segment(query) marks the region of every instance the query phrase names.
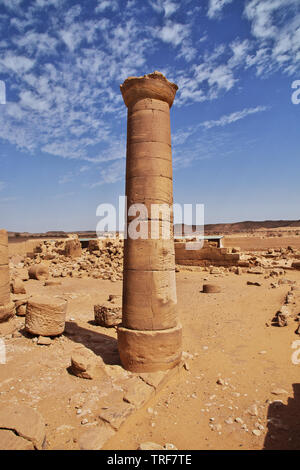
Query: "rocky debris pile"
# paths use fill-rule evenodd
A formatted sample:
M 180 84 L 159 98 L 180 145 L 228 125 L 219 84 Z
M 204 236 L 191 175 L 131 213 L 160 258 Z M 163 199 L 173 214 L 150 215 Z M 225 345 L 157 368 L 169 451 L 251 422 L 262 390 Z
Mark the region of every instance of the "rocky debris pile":
M 286 268 L 290 268 L 299 269 L 300 265 L 294 260 L 300 259 L 300 251 L 290 246 L 286 248 L 269 249 L 264 251 L 250 252 L 244 253 L 242 258 L 249 261 L 250 266 L 258 266 L 269 269 L 273 267 L 277 267 L 282 269 Z
M 112 327 L 116 326 L 120 324 L 122 320 L 122 299 L 120 295 L 110 295 L 108 301 L 102 304 L 94 306 L 94 316 L 96 324 L 105 327 Z
M 32 256 L 28 256 L 17 260 L 17 265 L 11 261 L 10 266 L 13 279 L 17 278 L 24 279 L 29 269 L 29 277 L 33 279 L 41 279 L 45 280 L 49 277 L 56 278 L 72 277 L 76 278 L 91 277 L 97 279 L 104 279 L 114 281 L 121 280 L 123 275 L 123 240 L 117 238 L 115 239 L 105 239 L 91 240 L 87 249 L 82 249 L 78 247 L 79 240 L 74 239 L 60 240 L 56 241 L 52 240 L 43 241 Z
M 295 321 L 300 322 L 300 314 L 298 308 L 299 303 L 298 302 L 297 290 L 297 286 L 292 286 L 285 297 L 284 303 L 278 311 L 275 316 L 273 320 L 273 324 L 280 327 L 284 327 L 288 325 L 291 321 Z

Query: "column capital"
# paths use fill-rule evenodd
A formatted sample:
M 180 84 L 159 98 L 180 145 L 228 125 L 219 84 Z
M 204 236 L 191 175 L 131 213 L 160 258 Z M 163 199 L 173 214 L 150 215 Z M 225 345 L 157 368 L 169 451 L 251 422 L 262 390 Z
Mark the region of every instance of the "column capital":
M 156 72 L 139 77 L 128 77 L 120 87 L 121 92 L 126 106 L 129 107 L 141 99 L 150 98 L 167 102 L 170 108 L 172 106 L 178 87 L 175 83 L 170 82 L 162 73 L 155 71 Z

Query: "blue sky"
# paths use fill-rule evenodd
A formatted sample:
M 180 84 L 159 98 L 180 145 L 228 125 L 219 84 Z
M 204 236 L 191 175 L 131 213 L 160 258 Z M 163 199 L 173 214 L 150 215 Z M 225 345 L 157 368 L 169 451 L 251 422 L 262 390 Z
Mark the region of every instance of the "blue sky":
M 81 1 L 59 0 L 0 0 L 0 78 L 6 85 L 6 104 L 0 104 L 0 225 L 9 230 L 28 231 L 96 229 L 96 207 L 102 203 L 118 204 L 118 197 L 124 193 L 126 134 L 126 110 L 118 87 L 128 76 L 139 75 L 159 70 L 180 87 L 171 112 L 174 171 L 174 201 L 178 203 L 204 203 L 206 223 L 272 219 L 299 219 L 300 121 L 300 106 L 292 103 L 292 83 L 300 78 L 300 0 L 89 0 Z

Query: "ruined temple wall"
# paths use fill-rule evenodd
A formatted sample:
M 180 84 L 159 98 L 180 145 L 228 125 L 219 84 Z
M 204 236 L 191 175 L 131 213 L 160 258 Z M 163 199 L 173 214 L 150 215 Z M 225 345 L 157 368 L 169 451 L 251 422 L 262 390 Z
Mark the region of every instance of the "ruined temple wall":
M 228 248 L 206 247 L 199 249 L 193 250 L 187 249 L 186 245 L 190 245 L 192 244 L 180 243 L 175 243 L 175 256 L 176 264 L 182 265 L 197 266 L 207 266 L 211 265 L 220 266 L 237 266 L 240 259 L 239 253 L 230 253 L 230 250 Z

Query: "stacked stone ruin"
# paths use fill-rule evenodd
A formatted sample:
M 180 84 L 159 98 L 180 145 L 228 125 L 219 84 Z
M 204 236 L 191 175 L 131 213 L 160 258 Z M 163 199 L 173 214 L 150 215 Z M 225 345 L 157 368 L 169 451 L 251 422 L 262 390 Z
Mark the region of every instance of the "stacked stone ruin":
M 11 300 L 10 295 L 10 280 L 9 267 L 8 244 L 8 236 L 6 230 L 0 230 L 0 323 L 7 320 L 14 315 L 14 311 L 15 309 L 14 304 Z
M 175 255 L 174 251 L 173 222 L 167 211 L 154 216 L 151 210 L 153 204 L 164 204 L 168 209 L 172 209 L 173 201 L 171 137 L 170 124 L 170 110 L 178 87 L 166 79 L 161 73 L 156 72 L 142 77 L 127 78 L 121 87 L 122 96 L 128 109 L 126 191 L 128 209 L 127 228 L 137 214 L 129 212 L 133 204 L 143 204 L 149 214 L 141 223 L 141 227 L 146 227 L 148 239 L 134 239 L 129 236 L 124 243 L 123 304 L 122 326 L 118 327 L 118 344 L 121 361 L 126 369 L 136 372 L 148 372 L 173 368 L 181 361 L 181 340 L 182 332 L 176 309 Z M 151 225 L 157 215 L 160 227 L 165 225 L 170 231 L 170 239 L 163 239 L 161 231 L 158 239 L 151 239 Z

